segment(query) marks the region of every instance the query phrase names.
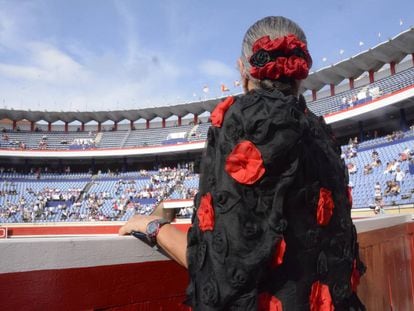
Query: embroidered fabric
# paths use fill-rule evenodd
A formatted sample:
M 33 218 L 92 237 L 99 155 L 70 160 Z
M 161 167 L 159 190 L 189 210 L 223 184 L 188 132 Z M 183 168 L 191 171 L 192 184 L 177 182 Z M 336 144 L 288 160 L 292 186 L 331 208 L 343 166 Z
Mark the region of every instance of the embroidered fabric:
M 303 97 L 285 96 L 277 91 L 270 92 L 256 90 L 228 101 L 219 107 L 215 115 L 220 115 L 218 122 L 209 129 L 208 142 L 202 162 L 199 193 L 195 199 L 196 212 L 188 236 L 188 258 L 190 281 L 187 292 L 187 303 L 195 310 L 302 310 L 316 309 L 321 305 L 337 310 L 366 310 L 356 295 L 357 281 L 366 268 L 359 259 L 356 232 L 351 220 L 348 187 L 348 176 L 337 145 L 330 129 L 322 120 L 307 110 Z

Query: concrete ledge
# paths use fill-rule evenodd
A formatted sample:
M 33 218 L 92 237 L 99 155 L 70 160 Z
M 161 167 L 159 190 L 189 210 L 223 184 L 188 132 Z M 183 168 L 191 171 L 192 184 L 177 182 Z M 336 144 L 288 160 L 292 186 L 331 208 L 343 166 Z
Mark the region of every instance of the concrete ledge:
M 148 262 L 170 260 L 156 249 L 152 248 L 143 242 L 133 237 L 129 236 L 108 235 L 95 237 L 88 236 L 84 237 L 55 237 L 17 238 L 0 240 L 0 273 L 5 273 L 44 270 L 102 266 L 109 265 Z

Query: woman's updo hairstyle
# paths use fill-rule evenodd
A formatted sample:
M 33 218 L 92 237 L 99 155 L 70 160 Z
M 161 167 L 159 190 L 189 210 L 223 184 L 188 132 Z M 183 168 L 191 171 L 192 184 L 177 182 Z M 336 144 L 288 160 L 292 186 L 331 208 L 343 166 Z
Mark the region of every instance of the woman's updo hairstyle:
M 296 79 L 283 77 L 276 79 L 262 78 L 264 79 L 258 79 L 252 76 L 251 72 L 252 66 L 249 60 L 253 54 L 253 47 L 258 39 L 268 36 L 272 40 L 285 36 L 292 35 L 296 36 L 298 40 L 302 41 L 306 45 L 307 42 L 306 37 L 303 31 L 296 23 L 289 19 L 281 16 L 269 16 L 258 21 L 247 30 L 242 43 L 241 60 L 244 66 L 244 70 L 243 74 L 253 83 L 255 87 L 267 90 L 272 90 L 276 89 L 286 94 L 291 94 L 296 95 L 299 83 Z M 311 59 L 308 63 L 309 67 L 311 66 Z

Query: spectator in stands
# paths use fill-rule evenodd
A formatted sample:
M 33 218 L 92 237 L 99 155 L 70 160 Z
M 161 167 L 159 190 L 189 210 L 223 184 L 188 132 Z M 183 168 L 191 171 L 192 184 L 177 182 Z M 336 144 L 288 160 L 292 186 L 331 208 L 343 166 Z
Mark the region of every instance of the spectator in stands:
M 355 147 L 347 147 L 345 154 L 346 158 L 349 159 L 357 156 L 357 151 Z
M 364 167 L 364 175 L 366 175 L 371 174 L 373 169 L 371 165 L 370 164 L 366 164 Z
M 414 158 L 411 158 L 409 165 L 409 171 L 411 175 L 414 175 Z
M 372 168 L 378 167 L 382 165 L 382 162 L 379 158 L 375 160 L 370 164 Z
M 386 186 L 384 190 L 384 194 L 385 196 L 389 196 L 391 193 L 392 185 L 392 181 L 388 180 L 390 181 L 386 181 Z
M 341 110 L 346 109 L 348 108 L 348 104 L 347 99 L 346 97 L 343 97 L 341 101 Z
M 375 150 L 374 149 L 371 155 L 372 161 L 370 165 L 374 168 L 379 166 L 382 165 L 382 162 L 379 157 L 379 153 Z
M 405 135 L 403 131 L 400 130 L 396 132 L 396 139 L 400 139 L 404 138 L 404 134 Z
M 401 169 L 400 167 L 397 167 L 395 174 L 395 181 L 400 187 L 403 182 L 405 175 L 405 174 Z
M 353 146 L 356 148 L 358 148 L 359 143 L 358 138 L 356 135 L 353 140 Z
M 239 63 L 245 94 L 236 98 L 230 97 L 216 107 L 211 114 L 212 126 L 202 164 L 199 195 L 195 198 L 196 216 L 187 235 L 156 216 L 143 217 L 134 216 L 120 230 L 120 234 L 127 234 L 133 231 L 145 232 L 149 240 L 155 242 L 180 263 L 189 268 L 190 284 L 187 291 L 189 303 L 194 310 L 258 310 L 263 305 L 268 309 L 299 310 L 323 308 L 327 310 L 365 310 L 355 292 L 350 289 L 351 275 L 364 273 L 364 266 L 359 260 L 355 231 L 349 214 L 350 203 L 347 190 L 347 179 L 342 160 L 337 156 L 335 142 L 327 125 L 307 109 L 303 97 L 298 97 L 299 84 L 308 74 L 311 62 L 303 32 L 294 22 L 282 17 L 267 17 L 251 27 L 244 38 L 241 58 Z
M 400 167 L 401 163 L 399 160 L 395 159 L 392 161 L 393 165 L 391 171 L 391 173 L 395 172 L 397 169 L 398 168 Z
M 371 155 L 372 160 L 374 160 L 374 161 L 378 159 L 379 159 L 379 155 L 378 151 L 377 151 L 374 149 Z
M 391 181 L 391 186 L 390 195 L 396 195 L 400 194 L 400 189 L 401 191 L 400 185 L 395 181 Z
M 357 167 L 353 162 L 349 162 L 347 165 L 349 174 L 355 174 L 357 171 Z
M 407 145 L 404 150 L 400 153 L 400 159 L 402 162 L 410 159 L 411 153 L 411 151 L 409 147 Z
M 384 206 L 382 195 L 381 186 L 379 182 L 378 181 L 375 185 L 374 190 L 374 200 L 375 206 L 374 210 L 376 214 L 381 213 L 383 213 L 383 204 Z

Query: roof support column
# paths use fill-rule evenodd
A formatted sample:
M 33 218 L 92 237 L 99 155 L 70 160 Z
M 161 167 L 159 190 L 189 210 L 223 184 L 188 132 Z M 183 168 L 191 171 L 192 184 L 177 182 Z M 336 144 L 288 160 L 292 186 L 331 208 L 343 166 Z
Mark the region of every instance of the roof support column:
M 409 127 L 408 126 L 407 120 L 406 117 L 405 110 L 406 109 L 402 108 L 400 110 L 400 129 L 403 131 L 407 131 Z
M 198 124 L 198 115 L 196 114 L 194 114 L 194 125 Z
M 51 122 L 48 122 L 48 132 L 51 132 L 52 128 L 52 126 Z
M 375 71 L 371 70 L 369 72 L 369 82 L 372 83 L 374 82 L 374 72 Z
M 316 90 L 312 90 L 312 100 L 315 101 L 316 101 L 317 97 Z
M 85 130 L 85 124 L 83 121 L 81 124 L 81 131 L 84 132 Z
M 146 129 L 149 129 L 150 127 L 150 120 L 146 120 Z
M 132 120 L 130 120 L 130 130 L 134 130 L 134 121 Z
M 34 131 L 35 125 L 34 121 L 31 121 L 30 124 L 30 131 L 33 132 Z
M 13 124 L 12 127 L 13 131 L 15 131 L 17 126 L 17 121 L 15 120 L 13 120 Z
M 394 61 L 393 61 L 391 62 L 390 63 L 390 71 L 391 75 L 394 75 L 395 73 L 395 65 L 396 65 Z
M 182 124 L 182 117 L 180 116 L 178 116 L 178 126 L 181 126 Z
M 414 67 L 414 53 L 410 54 L 412 55 L 412 59 L 413 65 Z
M 113 129 L 115 131 L 117 131 L 118 127 L 117 125 L 119 124 L 116 122 L 114 122 Z
M 166 126 L 166 119 L 164 118 L 162 118 L 162 128 L 165 128 Z
M 359 121 L 358 123 L 359 131 L 359 142 L 363 142 L 364 140 L 364 128 L 363 121 Z
M 350 78 L 349 79 L 349 85 L 350 89 L 354 89 L 354 78 L 352 77 Z
M 101 132 L 101 126 L 102 128 L 101 123 L 101 122 L 98 122 L 98 132 Z
M 68 122 L 65 122 L 64 131 L 67 132 L 68 132 Z
M 335 94 L 335 85 L 334 84 L 330 84 L 330 92 L 331 96 L 334 96 Z

